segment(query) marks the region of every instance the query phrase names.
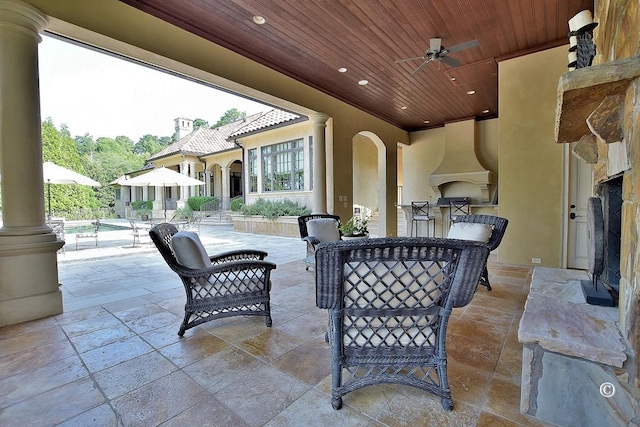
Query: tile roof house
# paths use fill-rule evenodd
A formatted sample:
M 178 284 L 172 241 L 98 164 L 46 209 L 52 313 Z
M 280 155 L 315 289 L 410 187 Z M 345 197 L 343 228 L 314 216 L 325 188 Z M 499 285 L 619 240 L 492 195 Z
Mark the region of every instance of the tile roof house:
M 202 127 L 192 130 L 192 120 L 184 118 L 176 118 L 176 130 L 178 134 L 189 132 L 178 140 L 147 159 L 145 167 L 131 174 L 135 175 L 159 167 L 166 167 L 204 181 L 205 185 L 200 188 L 194 187 L 176 188 L 167 187 L 164 196 L 166 200 L 164 205 L 161 198 L 155 196 L 156 188 L 128 187 L 120 182 L 121 188 L 116 194 L 116 214 L 126 217 L 135 215 L 127 208 L 133 200 L 154 200 L 154 209 L 169 205 L 170 210 L 185 206 L 188 197 L 197 195 L 214 196 L 220 199 L 224 208 L 228 208 L 230 199 L 244 194 L 243 187 L 244 163 L 241 139 L 289 126 L 306 121 L 306 117 L 278 109 L 272 109 L 265 112 L 256 113 L 231 123 L 214 128 Z

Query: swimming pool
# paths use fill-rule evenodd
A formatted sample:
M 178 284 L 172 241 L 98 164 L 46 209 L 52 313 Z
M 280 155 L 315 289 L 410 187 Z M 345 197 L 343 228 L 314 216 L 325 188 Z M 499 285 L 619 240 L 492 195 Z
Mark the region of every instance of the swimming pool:
M 65 233 L 73 234 L 80 233 L 89 233 L 94 231 L 95 227 L 92 223 L 85 224 L 74 224 L 67 226 L 66 224 L 64 229 Z M 130 227 L 107 223 L 101 222 L 99 229 L 99 232 L 118 231 L 130 230 Z

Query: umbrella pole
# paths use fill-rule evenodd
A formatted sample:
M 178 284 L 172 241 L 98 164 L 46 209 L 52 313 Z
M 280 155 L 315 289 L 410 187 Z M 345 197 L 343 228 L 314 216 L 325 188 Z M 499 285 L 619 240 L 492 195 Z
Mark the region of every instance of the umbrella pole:
M 165 187 L 163 186 L 162 196 L 163 200 L 164 214 L 165 223 L 167 219 L 166 205 L 166 202 Z
M 48 201 L 48 219 L 50 222 L 51 218 L 51 214 L 50 191 L 50 182 L 47 183 Z

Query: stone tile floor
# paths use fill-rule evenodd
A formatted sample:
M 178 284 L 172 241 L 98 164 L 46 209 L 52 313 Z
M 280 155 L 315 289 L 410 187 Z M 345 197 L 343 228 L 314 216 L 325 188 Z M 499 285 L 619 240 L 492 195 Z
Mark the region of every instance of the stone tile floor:
M 182 339 L 176 335 L 183 315 L 184 291 L 177 276 L 168 268 L 157 251 L 147 243 L 133 249 L 131 233 L 102 239 L 99 248 L 84 245 L 59 255 L 59 273 L 65 308 L 64 314 L 0 329 L 0 426 L 377 426 L 504 426 L 543 425 L 519 413 L 522 346 L 517 341 L 517 330 L 530 282 L 531 268 L 498 264 L 491 258 L 489 268 L 493 292 L 480 287 L 471 304 L 454 312 L 448 330 L 449 377 L 455 406 L 452 412 L 443 411 L 439 398 L 409 387 L 389 385 L 367 387 L 345 396 L 343 410 L 333 411 L 330 401 L 330 365 L 328 344 L 324 342 L 326 312 L 315 307 L 314 274 L 305 270 L 302 260 L 306 248 L 300 239 L 235 233 L 228 227 L 202 226 L 201 237 L 210 254 L 243 247 L 260 248 L 270 253 L 268 259 L 278 265 L 272 276 L 272 328 L 267 328 L 260 317 L 235 318 L 213 321 L 187 331 Z

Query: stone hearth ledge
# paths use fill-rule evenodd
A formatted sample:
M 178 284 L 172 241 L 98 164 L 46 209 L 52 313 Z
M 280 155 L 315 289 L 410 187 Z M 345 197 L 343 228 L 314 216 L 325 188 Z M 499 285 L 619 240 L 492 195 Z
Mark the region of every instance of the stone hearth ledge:
M 617 319 L 617 308 L 596 306 L 587 304 L 582 292 L 580 280 L 590 280 L 585 271 L 537 267 L 534 271 L 530 290 L 519 326 L 518 339 L 523 344 L 537 344 L 549 351 L 620 368 L 627 357 L 621 335 L 616 325 Z

